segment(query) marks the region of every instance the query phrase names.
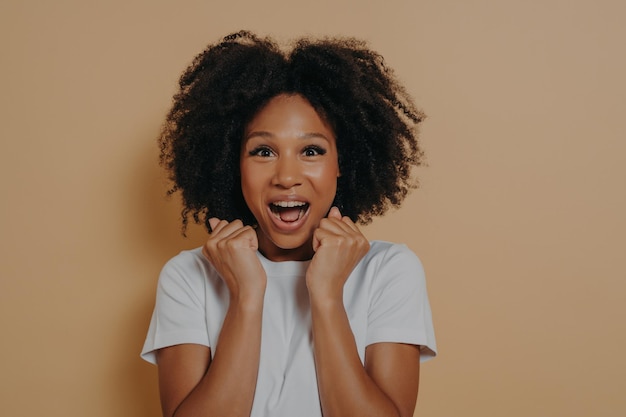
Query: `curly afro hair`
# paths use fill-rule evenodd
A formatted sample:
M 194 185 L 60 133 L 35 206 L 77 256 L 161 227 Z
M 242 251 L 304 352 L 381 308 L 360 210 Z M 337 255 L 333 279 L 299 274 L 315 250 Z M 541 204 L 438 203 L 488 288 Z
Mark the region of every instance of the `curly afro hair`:
M 179 79 L 180 90 L 174 98 L 159 140 L 161 165 L 167 169 L 174 184 L 169 193 L 181 192 L 184 206 L 182 213 L 183 234 L 190 215 L 196 223 L 203 223 L 210 231 L 209 216 L 229 220 L 240 219 L 246 224 L 256 223 L 242 196 L 239 167 L 240 150 L 246 125 L 269 100 L 280 94 L 296 94 L 304 97 L 333 128 L 336 136 L 341 175 L 338 179 L 335 203 L 345 215 L 362 224 L 370 223 L 372 216 L 382 215 L 389 207 L 398 207 L 410 189 L 417 187 L 417 181 L 411 174 L 412 168 L 422 162 L 423 154 L 417 140 L 417 126 L 424 117 L 378 53 L 369 49 L 364 42 L 350 38 L 313 40 L 306 38 L 296 41 L 290 52 L 284 52 L 269 38 L 262 39 L 247 31 L 242 31 L 227 36 L 198 55 Z

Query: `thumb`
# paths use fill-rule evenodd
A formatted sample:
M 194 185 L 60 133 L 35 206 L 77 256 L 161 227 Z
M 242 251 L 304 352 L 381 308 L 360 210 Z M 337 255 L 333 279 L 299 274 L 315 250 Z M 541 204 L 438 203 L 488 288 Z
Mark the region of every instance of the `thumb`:
M 317 250 L 320 246 L 320 242 L 318 238 L 317 238 L 314 233 L 312 243 L 313 251 L 316 252 L 317 252 Z

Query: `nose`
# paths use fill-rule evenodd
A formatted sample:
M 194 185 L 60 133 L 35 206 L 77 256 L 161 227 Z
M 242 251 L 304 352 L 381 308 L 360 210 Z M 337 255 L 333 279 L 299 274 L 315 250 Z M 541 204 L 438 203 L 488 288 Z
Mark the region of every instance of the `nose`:
M 301 173 L 301 168 L 296 158 L 291 156 L 281 155 L 276 162 L 274 175 L 273 178 L 273 185 L 288 189 L 301 184 L 302 180 Z

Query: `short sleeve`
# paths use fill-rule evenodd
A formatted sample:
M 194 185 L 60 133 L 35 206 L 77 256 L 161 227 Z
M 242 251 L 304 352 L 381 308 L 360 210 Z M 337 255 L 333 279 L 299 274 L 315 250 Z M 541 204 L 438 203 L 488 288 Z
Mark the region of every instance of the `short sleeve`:
M 186 343 L 210 346 L 206 323 L 205 305 L 204 298 L 206 281 L 201 267 L 190 253 L 182 253 L 168 262 L 161 271 L 157 287 L 156 302 L 146 339 L 142 350 L 141 357 L 150 363 L 156 363 L 155 351 L 161 348 Z
M 406 343 L 419 345 L 421 350 L 421 360 L 425 361 L 435 356 L 437 351 L 430 306 L 426 286 L 424 270 L 420 261 L 412 251 L 404 245 L 392 245 L 385 253 L 376 272 L 368 316 L 367 345 L 380 342 L 387 342 Z

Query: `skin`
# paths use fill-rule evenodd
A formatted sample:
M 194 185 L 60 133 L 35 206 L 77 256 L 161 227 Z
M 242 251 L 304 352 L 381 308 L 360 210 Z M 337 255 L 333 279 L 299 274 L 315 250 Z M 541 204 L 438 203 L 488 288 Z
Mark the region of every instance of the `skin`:
M 369 249 L 369 243 L 355 224 L 332 205 L 336 190 L 336 181 L 340 173 L 334 132 L 303 97 L 280 95 L 271 100 L 252 120 L 247 127 L 242 145 L 240 168 L 244 198 L 258 222 L 258 227 L 244 226 L 240 220 L 229 222 L 213 218 L 209 220 L 213 230 L 202 250 L 204 254 L 220 274 L 230 291 L 230 302 L 213 360 L 209 347 L 187 344 L 164 348 L 157 352 L 161 398 L 164 416 L 249 416 L 256 386 L 261 338 L 261 319 L 267 278 L 256 254 L 257 250 L 270 260 L 278 261 L 311 259 L 306 275 L 306 283 L 310 299 L 316 370 L 322 410 L 325 417 L 354 415 L 363 416 L 412 416 L 417 396 L 419 375 L 419 350 L 418 346 L 393 343 L 377 343 L 367 347 L 364 366 L 360 361 L 343 302 L 343 287 L 353 269 Z M 278 220 L 270 205 L 277 202 L 306 203 L 297 221 L 285 222 Z
M 334 132 L 317 114 L 307 101 L 299 96 L 280 95 L 271 100 L 249 123 L 246 130 L 240 159 L 241 185 L 245 201 L 258 223 L 259 250 L 270 260 L 276 261 L 312 259 L 314 253 L 313 236 L 322 218 L 326 217 L 336 193 L 337 178 L 340 174 Z M 279 201 L 303 202 L 309 205 L 298 228 L 278 222 L 270 209 L 270 203 Z

